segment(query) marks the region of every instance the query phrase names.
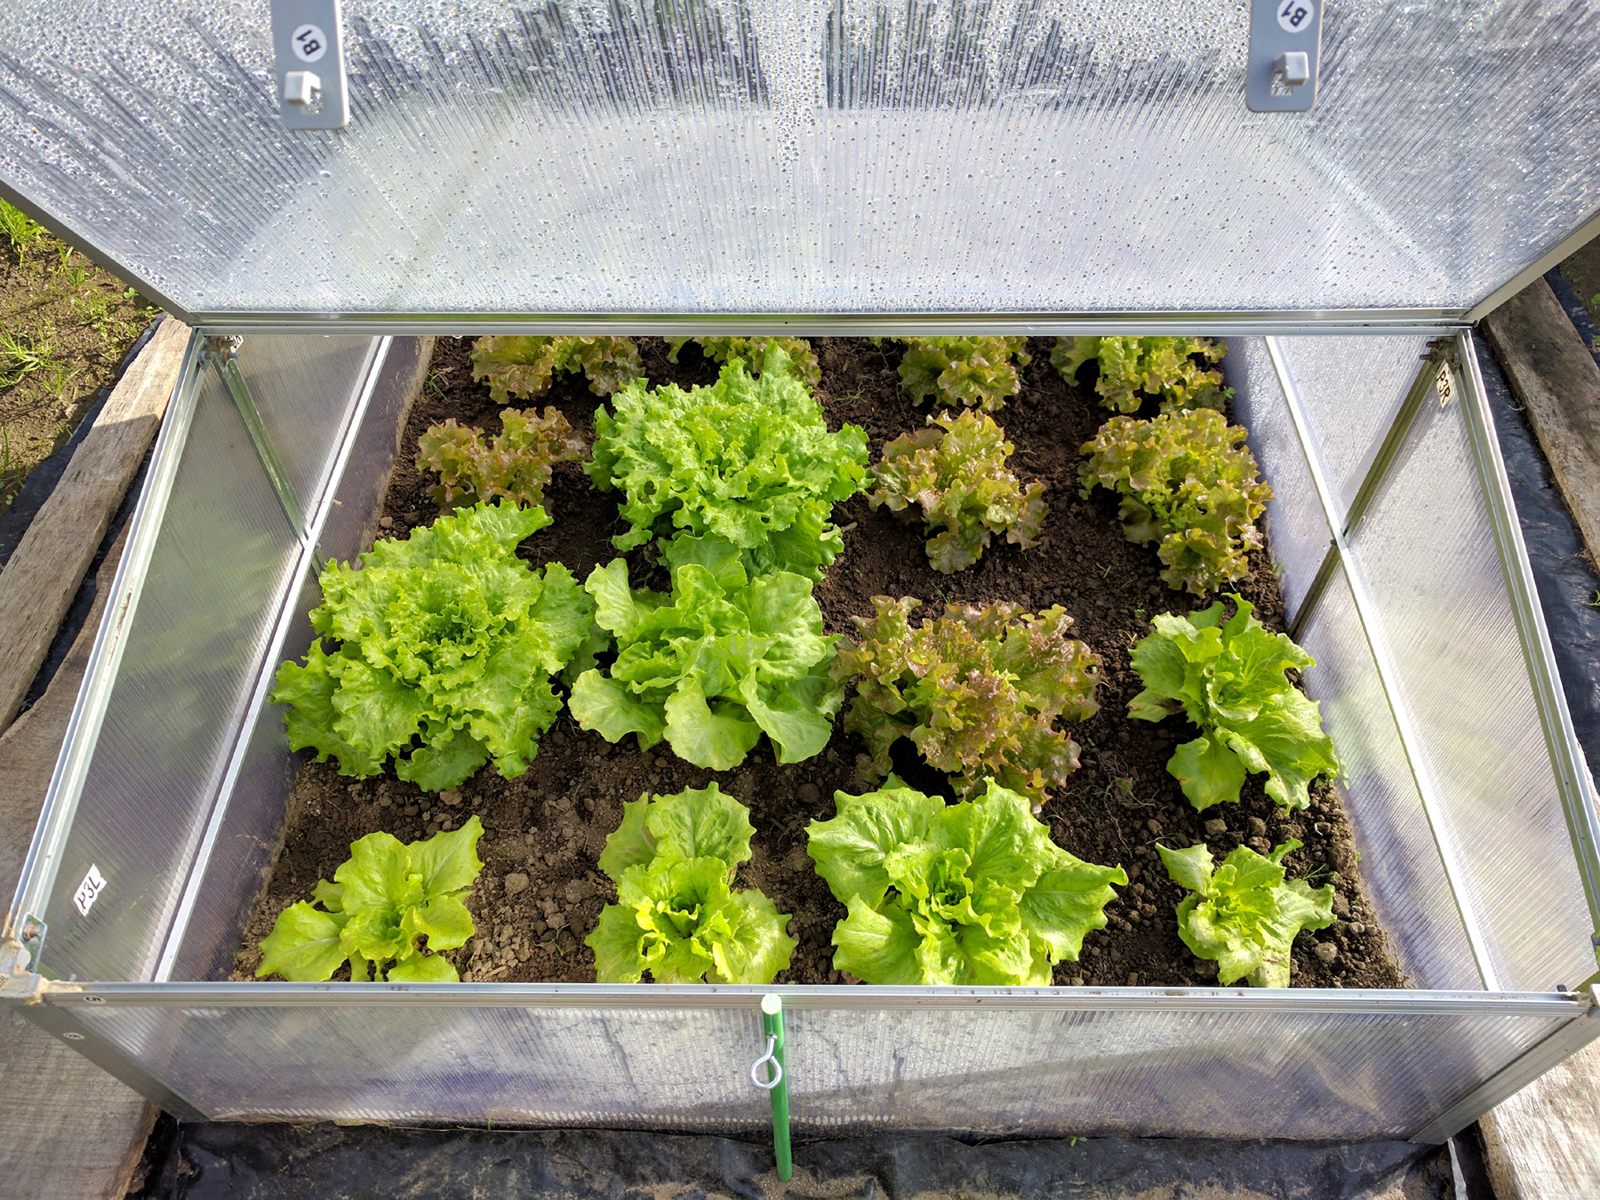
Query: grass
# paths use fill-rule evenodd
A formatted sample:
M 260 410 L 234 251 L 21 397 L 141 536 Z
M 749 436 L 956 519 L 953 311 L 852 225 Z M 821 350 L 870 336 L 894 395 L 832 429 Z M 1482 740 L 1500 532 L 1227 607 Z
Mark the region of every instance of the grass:
M 109 384 L 126 349 L 159 311 L 143 303 L 136 290 L 99 267 L 16 208 L 0 201 L 0 380 L 0 507 L 7 506 L 31 470 L 65 440 L 98 390 Z
M 0 230 L 4 231 L 12 248 L 18 255 L 19 261 L 25 263 L 28 249 L 38 243 L 46 236 L 43 227 L 9 204 L 0 200 Z
M 0 329 L 0 388 L 13 386 L 29 375 L 58 365 L 54 358 L 55 346 L 42 329 L 32 337 L 5 329 Z

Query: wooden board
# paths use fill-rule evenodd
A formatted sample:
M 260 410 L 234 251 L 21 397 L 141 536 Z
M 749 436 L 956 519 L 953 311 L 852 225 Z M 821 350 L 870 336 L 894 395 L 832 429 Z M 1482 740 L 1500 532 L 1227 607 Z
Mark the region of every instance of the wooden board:
M 1541 278 L 1485 318 L 1484 326 L 1558 482 L 1592 562 L 1600 567 L 1600 371 L 1548 284 Z
M 188 327 L 168 316 L 120 380 L 51 495 L 35 517 L 0 576 L 0 731 L 12 722 L 45 657 L 60 624 L 166 410 L 189 335 Z
M 152 1105 L 10 1007 L 0 1011 L 0 1195 L 47 1200 L 122 1200 L 157 1112 Z M 126 526 L 96 573 L 96 600 L 75 642 L 41 699 L 0 736 L 0 893 L 12 893 L 49 783 L 112 584 L 126 534 Z
M 1600 1043 L 1593 1043 L 1481 1118 L 1486 1156 L 1497 1200 L 1593 1200 L 1600 1195 Z

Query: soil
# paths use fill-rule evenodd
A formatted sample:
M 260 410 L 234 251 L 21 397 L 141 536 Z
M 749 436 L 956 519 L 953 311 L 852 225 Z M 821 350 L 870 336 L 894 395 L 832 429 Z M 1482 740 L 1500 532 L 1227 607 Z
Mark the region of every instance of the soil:
M 1157 611 L 1190 612 L 1210 602 L 1166 587 L 1154 549 L 1126 541 L 1111 492 L 1077 495 L 1079 448 L 1109 415 L 1097 405 L 1089 366 L 1080 387 L 1067 386 L 1048 363 L 1050 341 L 1034 340 L 1021 394 L 996 415 L 1017 448 L 1011 465 L 1022 478 L 1046 480 L 1052 512 L 1038 548 L 993 544 L 974 567 L 946 577 L 928 566 L 921 531 L 856 497 L 836 508 L 846 548 L 816 591 L 830 633 L 853 633 L 852 617 L 871 615 L 873 595 L 916 596 L 934 616 L 942 602 L 1017 601 L 1033 611 L 1059 603 L 1078 619 L 1076 633 L 1103 657 L 1099 714 L 1068 729 L 1082 748 L 1081 767 L 1041 813 L 1057 843 L 1084 861 L 1125 866 L 1131 883 L 1106 910 L 1110 925 L 1087 936 L 1081 961 L 1056 967 L 1055 985 L 1204 985 L 1215 981 L 1215 965 L 1195 959 L 1178 939 L 1172 910 L 1186 893 L 1167 877 L 1153 846 L 1185 847 L 1204 841 L 1218 860 L 1243 841 L 1262 851 L 1292 836 L 1305 844 L 1286 859 L 1290 875 L 1337 885 L 1336 924 L 1296 938 L 1291 979 L 1295 987 L 1406 987 L 1362 892 L 1357 858 L 1337 792 L 1325 782 L 1315 785 L 1311 810 L 1284 815 L 1251 778 L 1240 802 L 1195 813 L 1164 766 L 1175 746 L 1197 735 L 1180 717 L 1155 726 L 1126 719 L 1126 703 L 1141 687 L 1127 654 Z M 845 914 L 805 854 L 807 822 L 834 816 L 833 791 L 865 792 L 863 744 L 842 730 L 843 712 L 828 750 L 801 764 L 778 765 L 765 738 L 738 769 L 716 773 L 681 762 L 665 744 L 641 754 L 630 737 L 614 747 L 563 715 L 543 739 L 527 773 L 508 782 L 488 767 L 455 792 L 436 797 L 389 777 L 354 782 L 307 760 L 295 788 L 286 847 L 238 956 L 234 978 L 249 978 L 261 960 L 257 945 L 281 911 L 334 873 L 354 840 L 381 828 L 408 842 L 479 815 L 486 830 L 478 850 L 486 865 L 468 902 L 480 933 L 452 957 L 465 980 L 594 982 L 593 956 L 581 942 L 616 891 L 595 864 L 625 800 L 716 782 L 751 808 L 754 858 L 740 870 L 739 885 L 761 888 L 791 920 L 799 946 L 778 983 L 854 983 L 832 968 L 831 929 Z M 899 344 L 858 339 L 815 339 L 823 377 L 816 393 L 833 428 L 848 421 L 867 429 L 875 462 L 885 441 L 924 425 L 931 410 L 906 398 L 897 379 Z M 426 479 L 412 464 L 418 435 L 447 416 L 498 433 L 498 408 L 471 378 L 468 341 L 440 338 L 424 393 L 413 408 L 386 501 L 384 533 L 399 536 L 437 516 Z M 545 502 L 555 521 L 519 551 L 532 562 L 563 561 L 579 579 L 616 555 L 608 539 L 621 530 L 615 495 L 593 492 L 579 466 L 559 463 Z M 651 382 L 710 383 L 718 368 L 689 343 L 671 365 L 660 339 L 639 339 Z M 1269 628 L 1281 629 L 1283 604 L 1267 543 L 1237 588 Z M 546 398 L 577 428 L 588 428 L 598 402 L 581 375 L 559 375 Z M 927 792 L 952 796 L 943 776 L 923 766 L 904 739 L 895 765 L 904 779 Z M 653 573 L 644 548 L 629 554 L 636 587 Z
M 117 366 L 132 343 L 158 312 L 121 281 L 48 234 L 38 232 L 21 248 L 0 237 L 0 510 L 9 504 L 31 470 L 64 443 L 102 389 L 113 381 Z

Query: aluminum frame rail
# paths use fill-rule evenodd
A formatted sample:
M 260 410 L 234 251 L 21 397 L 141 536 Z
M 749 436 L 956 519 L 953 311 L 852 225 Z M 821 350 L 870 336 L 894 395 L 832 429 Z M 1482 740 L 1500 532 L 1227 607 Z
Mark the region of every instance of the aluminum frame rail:
M 1344 1013 L 1397 1018 L 1460 1014 L 1562 1021 L 1554 1030 L 1461 1096 L 1443 1098 L 1444 1108 L 1412 1136 L 1414 1140 L 1441 1141 L 1600 1035 L 1600 1006 L 1594 993 L 1530 993 L 1498 991 L 1484 946 L 1472 944 L 1489 991 L 1260 990 L 1210 988 L 970 989 L 514 984 L 314 984 L 173 982 L 168 979 L 183 932 L 182 904 L 165 932 L 156 982 L 54 984 L 36 977 L 19 980 L 11 963 L 11 997 L 30 1001 L 20 1011 L 152 1100 L 184 1119 L 204 1118 L 203 1097 L 184 1096 L 135 1059 L 136 1049 L 115 1044 L 96 1032 L 95 1013 L 117 1008 L 224 1010 L 250 1009 L 529 1008 L 756 1009 L 763 994 L 778 990 L 790 1010 L 997 1009 L 1023 1012 L 1274 1013 Z M 50 799 L 24 870 L 21 900 L 46 896 L 51 854 L 71 824 L 78 793 L 62 785 L 76 770 L 78 786 L 94 745 L 95 722 L 114 681 L 119 643 L 158 533 L 196 402 L 199 330 L 185 359 L 181 388 L 157 446 L 158 455 L 115 586 L 118 614 L 103 625 Z M 1563 795 L 1587 889 L 1600 875 L 1593 858 L 1597 827 L 1593 795 L 1560 693 L 1493 437 L 1492 428 L 1469 352 L 1460 383 L 1474 407 L 1479 481 L 1497 520 L 1497 544 L 1512 595 L 1552 757 L 1567 754 Z M 1337 519 L 1336 505 L 1281 349 L 1268 338 L 1269 351 L 1340 556 L 1323 563 L 1328 577 L 1343 562 L 1354 591 L 1361 587 L 1348 544 L 1349 528 L 1377 493 L 1429 388 L 1434 362 L 1423 367 L 1344 522 Z M 304 579 L 359 421 L 351 417 L 313 505 L 294 578 Z M 209 824 L 192 860 L 183 900 L 191 906 L 247 738 L 241 731 L 214 800 Z M 272 656 L 295 615 L 292 591 L 277 596 Z M 259 715 L 270 662 L 247 690 Z M 375 351 L 363 390 L 367 397 L 382 356 Z M 1461 892 L 1456 901 L 1470 922 L 1470 897 Z M 1472 346 L 1464 332 L 1455 338 L 1457 353 Z M 1315 609 L 1316 596 L 1308 593 L 1301 613 Z

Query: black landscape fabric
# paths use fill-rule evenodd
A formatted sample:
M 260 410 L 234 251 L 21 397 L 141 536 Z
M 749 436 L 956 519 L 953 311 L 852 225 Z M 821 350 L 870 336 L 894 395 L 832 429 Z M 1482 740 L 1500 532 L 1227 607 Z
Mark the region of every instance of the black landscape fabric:
M 725 1197 L 746 1200 L 998 1200 L 1013 1197 L 1047 1200 L 1197 1200 L 1222 1197 L 1324 1200 L 1444 1200 L 1454 1194 L 1447 1148 L 1389 1141 L 1353 1143 L 1140 1139 L 1038 1140 L 969 1145 L 943 1137 L 897 1136 L 798 1145 L 792 1181 L 777 1180 L 770 1146 L 712 1137 L 600 1131 L 488 1132 L 477 1130 L 406 1130 L 376 1127 L 218 1125 L 181 1126 L 162 1163 L 155 1164 L 143 1195 L 174 1200 L 472 1200 L 558 1197 L 564 1200 L 696 1200 Z

